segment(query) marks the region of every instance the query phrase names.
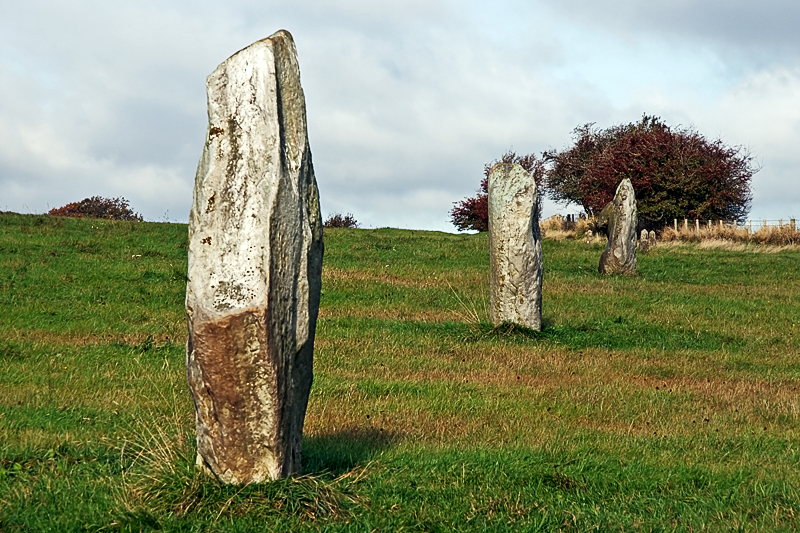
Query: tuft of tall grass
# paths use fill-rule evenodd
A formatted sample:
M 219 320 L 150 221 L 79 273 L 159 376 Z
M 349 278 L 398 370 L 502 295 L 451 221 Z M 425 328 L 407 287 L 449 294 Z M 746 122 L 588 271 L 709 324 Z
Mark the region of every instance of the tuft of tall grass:
M 462 321 L 469 324 L 476 325 L 484 324 L 489 322 L 489 311 L 488 296 L 485 292 L 473 298 L 465 294 L 460 294 L 447 280 L 447 284 L 460 307 L 460 311 L 455 311 L 454 314 Z
M 370 465 L 361 465 L 335 477 L 324 473 L 298 476 L 265 483 L 238 486 L 226 485 L 196 464 L 196 446 L 193 429 L 179 410 L 177 396 L 172 396 L 173 414 L 165 416 L 154 415 L 141 417 L 132 424 L 130 434 L 116 446 L 124 477 L 117 495 L 120 512 L 115 524 L 129 528 L 133 525 L 156 527 L 148 524 L 158 516 L 186 517 L 207 522 L 217 522 L 246 516 L 251 520 L 264 520 L 277 517 L 293 517 L 311 521 L 324 518 L 340 518 L 349 516 L 354 509 L 365 504 L 364 499 L 354 492 L 353 487 L 366 476 Z
M 351 516 L 354 510 L 366 504 L 365 499 L 356 493 L 353 487 L 367 475 L 370 465 L 360 466 L 336 477 L 323 474 L 304 475 L 264 483 L 239 486 L 226 485 L 195 464 L 196 449 L 190 432 L 163 428 L 157 425 L 119 446 L 121 462 L 126 465 L 122 487 L 118 496 L 120 512 L 115 522 L 120 525 L 140 522 L 144 525 L 155 516 L 169 516 L 215 523 L 246 516 L 250 521 L 264 521 L 278 517 L 292 517 L 307 521 Z

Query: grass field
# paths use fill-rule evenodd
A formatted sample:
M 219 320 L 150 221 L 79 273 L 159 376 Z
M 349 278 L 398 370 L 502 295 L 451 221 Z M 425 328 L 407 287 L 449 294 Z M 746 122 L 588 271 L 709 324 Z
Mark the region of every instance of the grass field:
M 322 298 L 315 356 L 315 376 L 304 433 L 304 477 L 256 486 L 227 488 L 193 470 L 193 407 L 184 379 L 186 232 L 185 225 L 69 219 L 0 213 L 0 531 L 296 531 L 300 530 L 395 531 L 505 530 L 512 531 L 796 531 L 800 522 L 800 272 L 800 250 L 761 253 L 756 245 L 733 251 L 686 244 L 661 247 L 639 257 L 638 277 L 601 277 L 595 272 L 602 245 L 569 240 L 544 240 L 543 332 L 535 333 L 488 327 L 488 244 L 486 235 L 460 235 L 388 229 L 326 231 Z

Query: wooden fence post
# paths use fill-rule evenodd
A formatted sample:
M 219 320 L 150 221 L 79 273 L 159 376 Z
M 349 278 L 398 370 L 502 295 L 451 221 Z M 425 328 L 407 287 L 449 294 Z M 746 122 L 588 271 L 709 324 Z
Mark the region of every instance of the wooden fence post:
M 678 224 L 677 226 L 678 222 L 677 219 L 674 219 L 674 229 L 676 233 L 678 230 Z

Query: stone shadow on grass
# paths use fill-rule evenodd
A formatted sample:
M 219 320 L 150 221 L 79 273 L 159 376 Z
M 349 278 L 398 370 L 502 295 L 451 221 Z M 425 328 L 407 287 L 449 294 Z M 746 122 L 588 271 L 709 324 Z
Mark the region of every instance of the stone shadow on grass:
M 598 348 L 628 350 L 633 349 L 709 350 L 719 350 L 726 346 L 734 349 L 743 347 L 745 343 L 744 339 L 732 335 L 706 331 L 696 331 L 687 327 L 665 327 L 661 325 L 619 316 L 602 320 L 556 325 L 550 317 L 543 318 L 541 331 L 535 331 L 513 323 L 506 323 L 496 326 L 486 323 L 480 324 L 471 336 L 465 336 L 465 340 L 473 342 L 484 339 L 501 339 L 506 342 L 527 343 L 534 341 L 546 341 L 577 350 L 589 348 Z
M 459 322 L 426 322 L 407 320 L 394 320 L 350 318 L 329 320 L 330 333 L 335 339 L 338 335 L 337 327 L 343 332 L 355 329 L 369 331 L 377 342 L 384 342 L 388 339 L 396 339 L 400 343 L 424 337 L 448 338 L 461 343 L 493 339 L 499 339 L 511 343 L 549 342 L 577 350 L 589 348 L 621 349 L 718 350 L 724 346 L 738 350 L 746 345 L 746 339 L 730 334 L 709 331 L 693 330 L 689 324 L 665 325 L 638 320 L 633 316 L 611 316 L 600 319 L 573 322 L 557 325 L 554 317 L 544 315 L 542 319 L 542 331 L 536 331 L 517 325 L 508 323 L 495 326 L 486 322 L 475 323 Z
M 388 449 L 400 438 L 399 434 L 377 427 L 353 427 L 319 435 L 303 436 L 303 461 L 302 470 L 303 474 L 313 474 L 328 473 L 338 476 L 352 470 L 358 466 L 366 464 L 377 457 L 384 451 Z

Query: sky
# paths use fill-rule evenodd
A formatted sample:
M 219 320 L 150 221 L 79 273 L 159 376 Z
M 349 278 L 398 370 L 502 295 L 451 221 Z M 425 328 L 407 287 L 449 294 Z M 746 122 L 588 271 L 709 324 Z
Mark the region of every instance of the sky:
M 709 138 L 750 151 L 761 168 L 752 181 L 754 198 L 750 218 L 776 220 L 800 216 L 800 32 L 800 3 L 795 0 L 399 0 L 187 1 L 30 0 L 0 3 L 0 210 L 38 214 L 90 196 L 123 197 L 147 220 L 186 222 L 207 125 L 205 78 L 231 54 L 283 28 L 291 32 L 296 43 L 308 116 L 308 132 L 323 214 L 352 213 L 364 228 L 391 227 L 455 232 L 448 218 L 454 202 L 475 194 L 485 165 L 512 149 L 520 155 L 570 147 L 574 127 L 591 122 L 602 128 L 638 120 L 644 114 L 660 116 L 670 126 L 692 127 Z M 579 208 L 546 202 L 543 215 L 579 212 Z

